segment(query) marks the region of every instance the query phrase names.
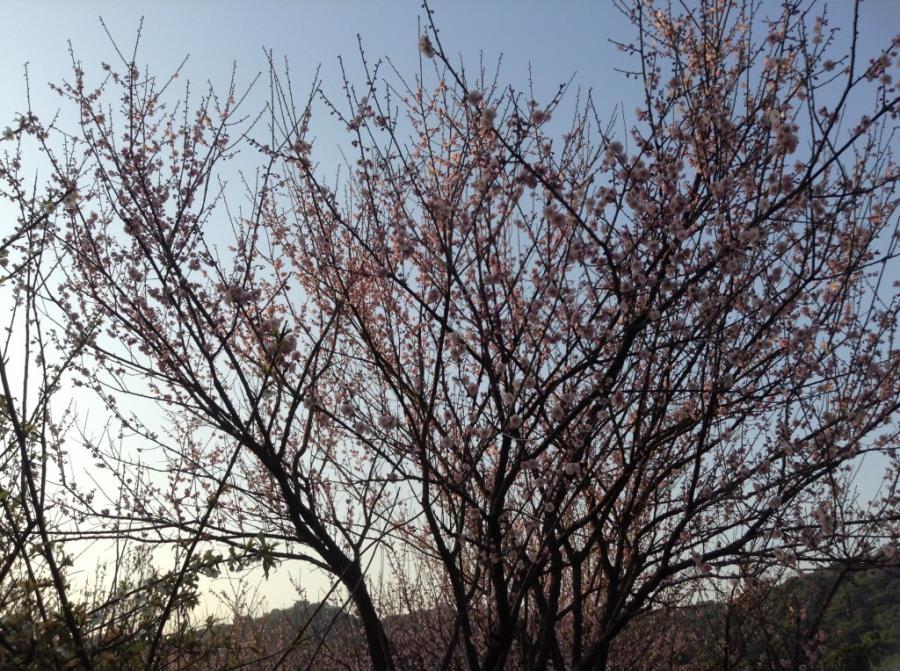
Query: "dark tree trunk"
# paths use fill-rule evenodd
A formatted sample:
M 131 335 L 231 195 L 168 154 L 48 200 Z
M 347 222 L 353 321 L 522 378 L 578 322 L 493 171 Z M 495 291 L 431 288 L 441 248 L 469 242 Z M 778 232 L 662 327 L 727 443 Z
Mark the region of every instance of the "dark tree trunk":
M 351 596 L 363 625 L 373 671 L 392 671 L 394 667 L 390 645 L 381 621 L 366 587 L 365 580 L 357 562 L 345 558 L 346 564 L 341 576 L 341 580 Z

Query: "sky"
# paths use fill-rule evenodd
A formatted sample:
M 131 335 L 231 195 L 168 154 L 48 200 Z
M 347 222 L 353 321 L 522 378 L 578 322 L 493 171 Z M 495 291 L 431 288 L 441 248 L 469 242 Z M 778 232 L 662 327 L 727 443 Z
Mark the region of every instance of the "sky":
M 142 17 L 143 29 L 137 62 L 159 76 L 168 75 L 188 56 L 181 78 L 201 93 L 208 80 L 216 89 L 224 89 L 236 64 L 238 89 L 268 67 L 264 49 L 272 49 L 276 61 L 288 60 L 296 89 L 306 93 L 318 66 L 326 93 L 341 95 L 338 56 L 342 56 L 350 78 L 361 82 L 359 38 L 370 61 L 387 56 L 402 75 L 411 77 L 419 70 L 418 27 L 424 15 L 420 0 L 397 0 L 290 2 L 267 0 L 239 3 L 202 0 L 191 2 L 64 2 L 4 0 L 0 13 L 0 126 L 12 126 L 15 116 L 25 108 L 26 92 L 24 73 L 27 62 L 32 107 L 41 119 L 49 119 L 63 102 L 46 84 L 71 77 L 70 43 L 90 82 L 101 78 L 101 62 L 116 63 L 116 52 L 100 22 L 101 18 L 123 52 L 130 53 Z M 636 86 L 612 71 L 615 65 L 623 65 L 622 55 L 606 41 L 609 36 L 622 35 L 628 26 L 626 19 L 606 3 L 494 2 L 465 1 L 432 3 L 447 52 L 459 55 L 469 70 L 477 69 L 482 58 L 490 73 L 502 55 L 501 81 L 521 89 L 527 87 L 531 73 L 538 98 L 549 99 L 560 84 L 575 76 L 574 84 L 599 91 L 600 110 L 610 112 L 624 100 L 635 100 Z M 222 580 L 204 585 L 228 593 L 250 586 L 264 609 L 287 606 L 298 597 L 291 580 L 299 582 L 313 601 L 329 587 L 325 580 L 307 569 L 280 569 L 262 582 L 255 573 L 239 584 Z M 346 133 L 313 120 L 317 159 L 325 164 L 339 161 L 336 146 L 346 140 Z M 88 579 L 101 552 L 96 547 L 84 553 L 76 566 Z M 267 87 L 258 86 L 246 109 L 259 109 Z M 201 607 L 216 613 L 216 600 L 206 598 Z M 8 219 L 11 212 L 0 202 L 0 218 Z M 163 568 L 172 562 L 158 555 Z
M 139 58 L 156 73 L 169 72 L 188 54 L 187 79 L 226 84 L 233 64 L 237 62 L 239 81 L 248 82 L 255 73 L 265 70 L 264 47 L 289 60 L 297 85 L 309 82 L 317 65 L 322 64 L 323 81 L 338 93 L 338 55 L 343 55 L 352 75 L 358 73 L 358 34 L 370 58 L 389 56 L 401 72 L 411 74 L 418 65 L 417 24 L 424 14 L 419 0 L 403 0 L 288 2 L 269 0 L 238 2 L 98 2 L 75 3 L 5 0 L 0 38 L 0 92 L 0 120 L 5 126 L 23 104 L 22 64 L 29 62 L 36 108 L 56 105 L 43 84 L 69 72 L 68 39 L 89 74 L 102 60 L 113 61 L 115 55 L 97 17 L 102 16 L 115 39 L 130 50 L 139 21 L 144 16 L 144 34 Z M 607 36 L 621 34 L 627 26 L 625 19 L 605 2 L 564 3 L 550 2 L 479 2 L 465 0 L 432 4 L 449 53 L 460 53 L 469 67 L 476 67 L 481 53 L 490 66 L 503 54 L 505 80 L 520 85 L 526 83 L 530 63 L 538 86 L 548 92 L 574 74 L 581 83 L 612 94 L 625 82 L 609 68 L 621 56 L 606 43 Z
M 130 48 L 141 17 L 145 20 L 140 59 L 158 73 L 173 69 L 185 55 L 191 55 L 186 74 L 190 79 L 225 84 L 235 61 L 247 81 L 265 68 L 263 46 L 290 60 L 298 84 L 309 80 L 317 64 L 323 65 L 323 81 L 337 85 L 337 55 L 343 55 L 355 73 L 358 34 L 371 57 L 389 56 L 401 72 L 412 72 L 417 63 L 417 24 L 424 14 L 420 0 L 310 0 L 306 1 L 264 0 L 245 2 L 214 0 L 136 2 L 132 0 L 69 2 L 42 0 L 3 0 L 0 24 L 0 122 L 6 124 L 23 105 L 22 65 L 30 63 L 36 107 L 54 104 L 43 84 L 69 72 L 68 39 L 89 71 L 103 60 L 111 61 L 115 55 L 98 19 L 102 17 L 116 40 Z M 601 101 L 620 102 L 625 81 L 612 69 L 624 61 L 606 39 L 632 35 L 628 23 L 610 1 L 468 0 L 434 0 L 431 5 L 448 52 L 460 54 L 469 67 L 476 66 L 481 53 L 489 65 L 502 53 L 504 80 L 523 85 L 531 64 L 536 82 L 548 92 L 574 74 L 576 82 L 599 92 Z M 900 27 L 900 3 L 896 0 L 866 0 L 863 5 L 862 35 L 864 44 L 884 44 Z M 850 0 L 831 2 L 834 26 L 849 18 Z M 763 0 L 762 5 L 778 6 L 775 0 Z
M 25 63 L 28 67 L 32 107 L 41 119 L 51 118 L 62 102 L 46 85 L 72 76 L 69 41 L 89 80 L 101 77 L 101 62 L 116 63 L 116 54 L 99 18 L 124 52 L 130 53 L 141 18 L 144 22 L 138 61 L 159 76 L 172 72 L 186 56 L 190 57 L 181 75 L 200 92 L 209 80 L 215 88 L 224 89 L 236 64 L 239 89 L 268 67 L 264 49 L 272 49 L 276 60 L 288 59 L 296 89 L 306 92 L 318 66 L 326 92 L 341 95 L 338 56 L 342 55 L 351 79 L 361 80 L 359 38 L 370 60 L 387 56 L 404 76 L 417 73 L 419 22 L 424 15 L 419 0 L 332 2 L 278 2 L 271 0 L 248 2 L 96 2 L 76 3 L 4 0 L 0 16 L 0 128 L 10 125 L 26 104 Z M 459 54 L 469 69 L 477 68 L 481 58 L 491 70 L 502 54 L 502 80 L 521 88 L 528 84 L 529 66 L 539 95 L 552 96 L 558 85 L 574 75 L 581 85 L 602 89 L 610 109 L 625 98 L 620 89 L 626 82 L 609 67 L 622 56 L 605 41 L 608 35 L 621 34 L 626 25 L 624 17 L 601 3 L 477 2 L 434 2 L 440 33 L 450 54 Z M 253 574 L 239 584 L 222 580 L 207 586 L 232 594 L 242 587 L 258 591 L 247 596 L 265 599 L 262 608 L 287 606 L 297 598 L 292 579 L 300 583 L 313 601 L 328 588 L 325 580 L 309 570 L 276 570 L 266 582 Z M 335 148 L 347 135 L 314 123 L 317 158 L 325 163 L 339 160 Z M 76 567 L 88 578 L 101 553 L 95 547 L 84 553 Z M 216 612 L 216 601 L 206 598 L 203 608 Z M 0 217 L 7 219 L 12 213 L 0 203 Z M 260 85 L 255 91 L 261 101 L 267 91 Z M 252 98 L 247 109 L 258 109 Z M 162 567 L 171 562 L 158 556 Z
M 208 79 L 216 88 L 224 88 L 236 63 L 238 83 L 245 85 L 266 68 L 264 49 L 272 49 L 277 60 L 288 59 L 297 89 L 306 91 L 318 65 L 326 93 L 340 95 L 339 55 L 343 55 L 351 80 L 361 81 L 358 35 L 370 61 L 387 56 L 402 75 L 413 75 L 418 69 L 417 37 L 424 14 L 420 0 L 287 1 L 265 0 L 246 2 L 214 0 L 94 1 L 3 0 L 0 10 L 0 128 L 9 125 L 25 105 L 24 67 L 29 64 L 32 107 L 41 118 L 53 116 L 61 101 L 46 85 L 71 75 L 68 41 L 89 75 L 99 77 L 101 61 L 115 62 L 115 51 L 100 22 L 101 16 L 114 39 L 129 53 L 142 17 L 144 25 L 138 61 L 158 75 L 170 73 L 189 55 L 182 77 L 202 86 Z M 470 70 L 476 69 L 481 58 L 490 70 L 502 54 L 501 80 L 520 89 L 526 87 L 531 72 L 539 99 L 550 97 L 558 85 L 573 78 L 573 85 L 593 89 L 601 113 L 609 114 L 621 103 L 629 114 L 638 101 L 636 84 L 613 70 L 627 63 L 607 38 L 628 38 L 632 34 L 628 22 L 609 1 L 465 0 L 434 0 L 431 6 L 447 53 L 458 55 Z M 886 44 L 900 26 L 900 0 L 866 0 L 860 30 L 864 47 Z M 288 605 L 295 595 L 286 572 L 278 572 L 260 591 L 270 607 Z M 840 25 L 849 19 L 850 0 L 832 2 L 832 25 Z M 328 155 L 344 137 L 325 135 L 315 143 L 320 160 Z M 9 212 L 0 207 L 0 229 L 6 229 Z M 313 579 L 305 583 L 314 592 L 324 584 Z M 777 6 L 774 0 L 763 0 L 763 5 Z M 265 96 L 265 86 L 256 93 Z

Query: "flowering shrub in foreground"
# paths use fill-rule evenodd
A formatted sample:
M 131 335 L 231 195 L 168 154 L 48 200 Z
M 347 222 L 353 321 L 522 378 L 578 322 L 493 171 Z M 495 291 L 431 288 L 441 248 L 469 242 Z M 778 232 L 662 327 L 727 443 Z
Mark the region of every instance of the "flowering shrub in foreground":
M 205 96 L 188 119 L 164 105 L 165 85 L 126 60 L 93 86 L 79 66 L 58 92 L 79 108 L 81 128 L 54 145 L 58 129 L 31 118 L 14 132 L 36 138 L 55 169 L 53 231 L 63 277 L 55 297 L 70 342 L 79 342 L 79 379 L 104 399 L 126 445 L 89 446 L 120 484 L 116 510 L 96 511 L 82 493 L 67 501 L 74 514 L 104 519 L 109 535 L 140 526 L 150 543 L 172 545 L 183 568 L 175 573 L 143 652 L 149 669 L 161 658 L 167 623 L 190 576 L 240 549 L 233 562 L 304 562 L 328 574 L 358 620 L 366 650 L 341 647 L 345 658 L 373 668 L 627 668 L 620 644 L 648 611 L 687 606 L 711 588 L 738 598 L 771 571 L 800 570 L 824 563 L 857 567 L 894 559 L 897 511 L 896 415 L 900 398 L 897 293 L 890 288 L 898 242 L 893 142 L 898 98 L 891 74 L 900 44 L 896 40 L 864 63 L 852 33 L 848 53 L 841 53 L 826 18 L 793 1 L 766 18 L 753 3 L 705 0 L 678 11 L 639 1 L 625 8 L 636 35 L 621 48 L 632 55 L 645 92 L 629 133 L 619 138 L 599 119 L 590 96 L 557 136 L 562 95 L 542 104 L 453 65 L 431 24 L 418 43 L 427 77 L 409 84 L 368 67 L 364 94 L 346 82 L 346 106 L 314 93 L 298 108 L 289 83 L 273 69 L 266 141 L 243 135 L 236 90 Z M 345 123 L 355 157 L 337 187 L 317 171 L 312 130 L 317 99 Z M 262 165 L 244 200 L 215 179 L 238 146 L 257 148 Z M 885 462 L 885 482 L 873 497 L 854 494 L 853 467 L 870 452 Z M 652 653 L 675 659 L 680 632 L 666 630 Z M 160 426 L 129 407 L 129 397 L 159 404 Z M 412 631 L 392 626 L 392 616 L 415 613 L 426 623 Z M 130 455 L 128 439 L 156 452 L 154 463 Z

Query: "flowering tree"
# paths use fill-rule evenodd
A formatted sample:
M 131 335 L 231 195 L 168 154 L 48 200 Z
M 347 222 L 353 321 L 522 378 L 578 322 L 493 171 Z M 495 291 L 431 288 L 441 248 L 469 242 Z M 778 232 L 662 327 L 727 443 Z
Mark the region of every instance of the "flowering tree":
M 105 399 L 126 437 L 156 450 L 153 463 L 93 444 L 97 458 L 114 462 L 123 493 L 111 517 L 176 548 L 179 566 L 146 656 L 155 665 L 167 620 L 191 569 L 215 570 L 230 547 L 232 562 L 302 560 L 330 574 L 359 616 L 371 667 L 604 668 L 617 665 L 616 645 L 643 616 L 691 601 L 706 585 L 732 583 L 735 589 L 770 569 L 840 561 L 852 566 L 894 559 L 897 509 L 896 414 L 900 400 L 899 301 L 888 287 L 897 250 L 896 173 L 890 151 L 899 100 L 889 72 L 900 46 L 896 40 L 864 64 L 853 28 L 844 54 L 826 18 L 793 1 L 767 19 L 753 2 L 709 2 L 678 11 L 640 2 L 623 7 L 636 32 L 621 48 L 633 56 L 645 95 L 627 136 L 616 138 L 587 99 L 561 137 L 551 135 L 564 96 L 542 104 L 452 65 L 432 23 L 419 41 L 424 73 L 411 85 L 369 72 L 363 96 L 346 81 L 347 107 L 323 101 L 346 124 L 357 158 L 339 187 L 329 187 L 316 168 L 310 130 L 314 100 L 297 110 L 290 85 L 272 69 L 268 138 L 253 141 L 240 124 L 236 89 L 202 98 L 192 119 L 164 106 L 166 86 L 126 59 L 93 88 L 79 67 L 59 92 L 78 106 L 82 128 L 61 154 L 38 129 L 65 200 L 56 230 L 65 276 L 60 299 L 73 339 L 97 325 L 81 377 Z M 265 159 L 243 207 L 214 175 L 245 140 Z M 887 460 L 883 485 L 874 496 L 855 496 L 852 470 L 868 452 Z M 428 642 L 389 625 L 391 611 L 423 622 Z M 128 396 L 159 403 L 162 429 L 122 400 Z M 114 86 L 121 91 L 118 115 L 104 102 Z
M 89 670 L 141 661 L 140 651 L 149 629 L 158 622 L 159 608 L 151 595 L 168 582 L 141 559 L 147 550 L 133 552 L 125 533 L 117 538 L 117 552 L 102 563 L 113 579 L 88 585 L 73 580 L 74 559 L 85 547 L 69 542 L 83 540 L 84 511 L 71 505 L 79 500 L 91 508 L 92 492 L 76 480 L 72 461 L 78 461 L 78 450 L 71 451 L 73 427 L 78 423 L 73 406 L 65 397 L 65 386 L 92 333 L 89 328 L 70 340 L 59 340 L 52 299 L 54 211 L 72 203 L 71 189 L 53 188 L 45 192 L 27 179 L 24 159 L 42 135 L 36 116 L 25 114 L 3 134 L 8 145 L 0 150 L 0 201 L 14 207 L 9 212 L 11 222 L 0 241 L 0 301 L 7 313 L 0 353 L 0 667 L 13 669 L 76 668 Z M 189 592 L 183 589 L 174 601 L 181 612 Z
M 6 205 L 12 204 L 11 217 L 14 222 L 4 229 L 0 247 L 0 299 L 6 311 L 3 340 L 0 346 L 0 549 L 0 611 L 4 616 L 0 628 L 0 662 L 14 669 L 29 659 L 50 665 L 65 661 L 89 669 L 82 615 L 74 603 L 66 579 L 67 555 L 56 541 L 60 515 L 53 505 L 52 485 L 63 463 L 62 435 L 69 418 L 55 413 L 50 404 L 78 348 L 55 351 L 43 316 L 42 294 L 48 274 L 49 207 L 45 208 L 31 189 L 23 171 L 21 138 L 36 130 L 32 116 L 20 116 L 16 129 L 7 128 L 2 137 L 13 146 L 0 154 L 0 199 Z

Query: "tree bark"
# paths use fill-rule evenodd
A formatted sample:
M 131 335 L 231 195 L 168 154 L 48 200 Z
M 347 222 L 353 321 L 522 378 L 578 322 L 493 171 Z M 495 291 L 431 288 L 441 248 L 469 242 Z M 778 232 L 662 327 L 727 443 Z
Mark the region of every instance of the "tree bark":
M 363 625 L 372 666 L 375 671 L 391 671 L 395 669 L 389 642 L 380 618 L 375 608 L 366 586 L 364 577 L 357 561 L 344 557 L 342 562 L 346 562 L 341 573 L 341 581 L 347 589 L 356 608 Z

